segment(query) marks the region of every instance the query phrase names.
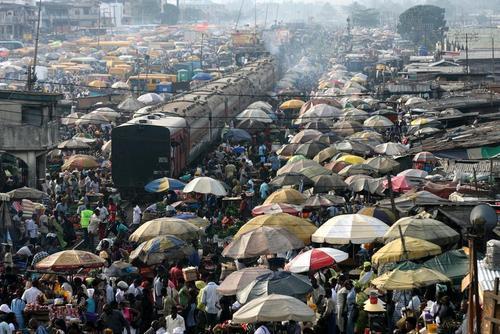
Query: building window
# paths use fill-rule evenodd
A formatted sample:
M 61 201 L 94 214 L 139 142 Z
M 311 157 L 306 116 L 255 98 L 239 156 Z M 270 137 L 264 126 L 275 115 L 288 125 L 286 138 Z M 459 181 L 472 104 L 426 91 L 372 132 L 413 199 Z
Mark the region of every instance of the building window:
M 39 107 L 29 106 L 22 105 L 22 123 L 36 126 L 40 126 L 42 125 L 43 113 L 43 108 Z
M 83 9 L 84 15 L 89 15 L 90 13 L 90 9 L 89 8 L 85 8 Z

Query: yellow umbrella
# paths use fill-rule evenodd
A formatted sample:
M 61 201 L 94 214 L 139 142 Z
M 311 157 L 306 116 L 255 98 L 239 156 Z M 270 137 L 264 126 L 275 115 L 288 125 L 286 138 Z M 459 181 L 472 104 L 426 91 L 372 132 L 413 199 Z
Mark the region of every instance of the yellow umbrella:
M 67 159 L 64 163 L 61 168 L 63 170 L 72 170 L 76 169 L 78 170 L 98 168 L 99 164 L 95 158 L 91 156 L 87 155 L 74 155 Z
M 98 268 L 104 266 L 105 262 L 102 258 L 92 253 L 86 251 L 74 250 L 66 250 L 59 252 L 55 253 L 43 259 L 35 265 L 35 268 L 40 270 L 65 271 L 83 268 Z
M 108 86 L 109 85 L 105 82 L 101 80 L 93 80 L 95 81 L 91 81 L 88 85 L 89 87 L 101 89 L 102 88 L 107 88 Z
M 290 100 L 286 101 L 280 105 L 280 109 L 284 110 L 289 109 L 300 109 L 305 102 L 301 100 L 295 99 Z
M 170 217 L 165 217 L 152 220 L 147 222 L 142 225 L 130 235 L 129 240 L 135 242 L 143 242 L 162 235 L 172 235 L 184 240 L 197 239 L 201 232 L 199 228 L 192 224 L 184 220 Z
M 420 268 L 415 270 L 401 270 L 397 269 L 391 272 L 387 272 L 371 281 L 371 284 L 375 285 L 378 289 L 385 290 L 411 290 L 415 288 L 420 288 L 442 282 L 449 282 L 450 280 L 447 276 L 437 271 L 426 268 Z
M 397 239 L 390 242 L 376 252 L 372 257 L 372 262 L 377 265 L 381 265 L 386 263 L 399 262 L 397 261 L 417 259 L 433 255 L 437 255 L 441 253 L 441 247 L 433 243 L 420 239 L 409 237 L 404 237 L 404 244 L 401 239 Z
M 311 235 L 317 230 L 316 226 L 314 225 L 308 220 L 284 213 L 279 213 L 275 214 L 267 214 L 258 216 L 250 220 L 240 228 L 238 232 L 235 234 L 234 238 L 238 238 L 242 234 L 263 226 L 274 227 L 281 227 L 286 229 L 303 241 L 304 243 L 309 244 L 311 239 Z
M 411 121 L 410 124 L 413 126 L 418 126 L 428 124 L 431 120 L 428 118 L 420 117 Z
M 267 198 L 263 204 L 284 203 L 299 205 L 303 204 L 306 199 L 299 191 L 289 188 L 281 189 L 273 193 Z
M 361 164 L 365 163 L 365 159 L 362 158 L 362 157 L 354 155 L 344 155 L 339 158 L 335 161 L 340 161 L 348 163 L 352 165 Z
M 335 147 L 331 146 L 319 152 L 313 159 L 313 161 L 315 161 L 319 163 L 323 163 L 324 161 L 328 160 L 338 153 L 337 149 Z

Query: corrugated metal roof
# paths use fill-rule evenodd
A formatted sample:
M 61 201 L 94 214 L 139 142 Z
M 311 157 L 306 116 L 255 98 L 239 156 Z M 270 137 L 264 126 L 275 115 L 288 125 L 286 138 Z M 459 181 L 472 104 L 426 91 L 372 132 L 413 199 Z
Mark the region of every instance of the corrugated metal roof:
M 495 278 L 499 277 L 500 279 L 500 268 L 493 270 L 489 269 L 484 266 L 485 265 L 484 260 L 480 260 L 479 262 L 478 260 L 478 274 L 479 288 L 481 292 L 488 291 L 493 291 L 494 289 Z
M 444 169 L 447 173 L 452 173 L 456 171 L 464 173 L 473 173 L 475 169 L 475 173 L 490 173 L 490 168 L 491 168 L 489 160 L 480 160 L 459 161 L 445 160 L 441 162 Z M 493 160 L 493 167 L 492 165 L 493 174 L 500 174 L 500 160 Z
M 431 85 L 430 83 L 422 84 L 423 83 L 409 84 L 390 84 L 390 83 L 385 85 L 385 89 L 390 92 L 393 93 L 412 93 L 429 92 L 432 90 Z

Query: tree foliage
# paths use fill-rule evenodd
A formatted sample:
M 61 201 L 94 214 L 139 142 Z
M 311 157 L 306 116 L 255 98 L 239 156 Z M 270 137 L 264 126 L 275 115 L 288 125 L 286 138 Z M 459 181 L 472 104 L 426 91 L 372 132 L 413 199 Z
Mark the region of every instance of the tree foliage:
M 408 9 L 399 16 L 399 20 L 397 28 L 399 34 L 404 38 L 413 42 L 418 46 L 423 45 L 430 49 L 434 49 L 435 43 L 442 40 L 443 35 L 446 29 L 445 10 L 446 9 L 431 5 L 418 5 Z

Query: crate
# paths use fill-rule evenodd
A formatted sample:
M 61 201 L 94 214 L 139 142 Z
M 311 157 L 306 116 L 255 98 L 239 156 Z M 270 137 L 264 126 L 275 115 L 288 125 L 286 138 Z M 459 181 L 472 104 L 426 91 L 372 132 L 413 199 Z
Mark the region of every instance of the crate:
M 182 270 L 185 281 L 196 281 L 198 278 L 198 271 L 197 267 L 187 267 Z

